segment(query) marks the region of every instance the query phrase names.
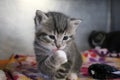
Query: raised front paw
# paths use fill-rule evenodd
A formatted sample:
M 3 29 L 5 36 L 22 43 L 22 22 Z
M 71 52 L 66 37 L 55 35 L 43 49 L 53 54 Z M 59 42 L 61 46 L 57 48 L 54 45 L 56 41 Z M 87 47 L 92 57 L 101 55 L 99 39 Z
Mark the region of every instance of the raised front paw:
M 65 52 L 61 50 L 57 50 L 54 54 L 55 55 L 53 55 L 56 63 L 54 64 L 60 65 L 66 63 L 68 61 L 67 58 L 66 53 Z
M 78 80 L 78 78 L 77 74 L 73 73 L 70 73 L 67 78 L 66 80 Z

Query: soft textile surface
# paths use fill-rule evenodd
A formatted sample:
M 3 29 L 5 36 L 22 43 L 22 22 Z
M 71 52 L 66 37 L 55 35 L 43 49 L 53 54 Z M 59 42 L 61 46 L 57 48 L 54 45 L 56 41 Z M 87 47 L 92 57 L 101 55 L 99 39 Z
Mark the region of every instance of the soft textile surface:
M 44 76 L 45 80 L 50 80 L 45 76 L 40 74 L 38 71 L 36 65 L 37 67 L 35 56 L 33 55 L 15 55 L 13 54 L 10 58 L 9 60 L 0 60 L 0 65 L 1 71 L 2 69 L 5 73 L 7 78 L 7 80 L 44 80 L 42 79 Z M 83 64 L 80 70 L 80 76 L 79 80 L 92 80 L 94 79 L 89 76 L 87 71 L 89 66 L 92 64 L 97 63 L 103 63 L 108 64 L 114 66 L 119 69 L 120 69 L 120 58 L 117 56 L 115 56 L 111 57 L 106 49 L 100 49 L 96 48 L 98 49 L 85 50 L 87 51 L 81 52 L 83 59 Z M 120 80 L 120 79 L 109 79 L 112 80 Z

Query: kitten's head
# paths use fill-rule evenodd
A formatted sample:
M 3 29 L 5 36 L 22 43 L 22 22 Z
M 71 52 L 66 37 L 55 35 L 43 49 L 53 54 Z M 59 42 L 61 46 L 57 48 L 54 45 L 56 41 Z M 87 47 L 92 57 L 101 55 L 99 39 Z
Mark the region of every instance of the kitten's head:
M 102 47 L 100 46 L 102 46 L 104 41 L 106 38 L 106 33 L 102 31 L 92 31 L 89 37 L 89 42 L 90 46 L 94 48 L 96 46 Z
M 39 10 L 37 10 L 36 13 L 35 20 L 34 18 L 35 22 L 36 38 L 34 39 L 38 40 L 38 42 L 42 45 L 43 45 L 49 49 L 53 50 L 54 49 L 63 49 L 73 40 L 73 36 L 75 35 L 76 30 L 79 25 L 79 23 L 82 21 L 74 18 L 71 18 L 61 13 L 57 12 L 51 12 L 45 13 Z

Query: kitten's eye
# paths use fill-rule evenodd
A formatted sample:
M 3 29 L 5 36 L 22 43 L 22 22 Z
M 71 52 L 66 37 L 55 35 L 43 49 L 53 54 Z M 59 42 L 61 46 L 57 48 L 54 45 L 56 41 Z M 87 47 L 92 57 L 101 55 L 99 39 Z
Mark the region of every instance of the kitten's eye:
M 64 36 L 63 40 L 67 40 L 68 38 L 68 36 Z
M 49 38 L 54 39 L 55 39 L 55 36 L 53 35 L 49 35 Z

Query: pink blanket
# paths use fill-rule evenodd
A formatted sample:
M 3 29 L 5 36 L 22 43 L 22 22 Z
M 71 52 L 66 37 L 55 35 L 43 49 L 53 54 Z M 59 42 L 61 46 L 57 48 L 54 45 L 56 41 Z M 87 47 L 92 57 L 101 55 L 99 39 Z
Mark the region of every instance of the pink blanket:
M 21 55 L 14 55 L 14 57 L 16 61 L 14 63 L 14 61 L 6 66 L 6 68 L 4 68 L 4 72 L 6 73 L 7 80 L 43 80 L 43 76 L 41 75 L 37 69 L 37 67 L 36 60 L 34 55 L 23 55 L 19 54 Z M 91 64 L 98 63 L 103 63 L 108 64 L 112 66 L 114 66 L 119 69 L 120 69 L 120 58 L 114 56 L 112 57 L 110 56 L 106 49 L 90 49 L 92 50 L 87 50 L 83 52 L 81 52 L 83 60 L 83 64 L 80 70 L 80 76 L 79 80 L 93 80 L 93 78 L 89 76 L 88 72 L 88 68 Z M 120 80 L 120 79 L 109 79 L 112 80 Z M 45 80 L 47 80 L 46 78 Z

